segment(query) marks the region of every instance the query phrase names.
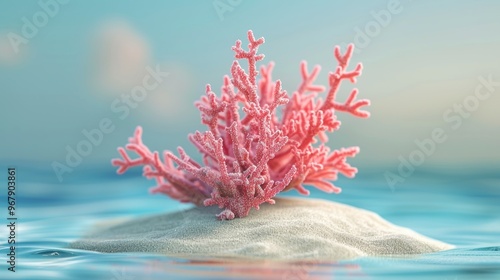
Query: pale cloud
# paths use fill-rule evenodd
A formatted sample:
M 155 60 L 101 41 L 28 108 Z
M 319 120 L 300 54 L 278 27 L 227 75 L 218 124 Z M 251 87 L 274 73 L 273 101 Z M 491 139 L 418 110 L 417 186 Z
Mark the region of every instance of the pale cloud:
M 144 37 L 129 24 L 123 21 L 114 20 L 105 22 L 100 25 L 94 36 L 92 43 L 92 79 L 95 85 L 102 91 L 119 93 L 120 92 L 129 90 L 134 86 L 140 83 L 145 74 L 145 67 L 150 64 L 150 48 L 148 43 Z
M 193 94 L 192 83 L 188 69 L 185 65 L 169 62 L 159 63 L 152 57 L 149 44 L 145 38 L 127 22 L 115 20 L 105 22 L 100 25 L 93 37 L 92 44 L 92 82 L 97 92 L 120 96 L 125 93 L 130 93 L 131 89 L 143 82 L 143 78 L 148 74 L 146 69 L 152 65 L 158 65 L 162 72 L 168 72 L 168 77 L 156 88 L 150 91 L 139 109 L 141 115 L 149 121 L 155 121 L 166 122 L 170 121 L 178 123 L 178 118 L 197 111 L 193 105 L 194 100 L 204 93 L 204 88 L 198 89 L 197 94 Z
M 17 51 L 14 49 L 12 44 L 7 35 L 10 32 L 0 32 L 0 65 L 8 65 L 6 66 L 19 64 L 27 51 L 27 46 L 24 46 L 21 50 Z

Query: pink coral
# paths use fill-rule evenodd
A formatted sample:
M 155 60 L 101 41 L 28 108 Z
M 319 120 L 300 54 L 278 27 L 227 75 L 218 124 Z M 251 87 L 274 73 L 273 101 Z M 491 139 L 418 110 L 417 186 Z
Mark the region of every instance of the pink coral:
M 357 146 L 332 151 L 324 144 L 329 140 L 325 132 L 339 129 L 340 123 L 336 118 L 335 111 L 346 112 L 365 119 L 370 113 L 359 109 L 370 104 L 368 100 L 356 100 L 357 89 L 353 89 L 345 103 L 335 102 L 337 92 L 343 80 L 355 83 L 363 68 L 359 63 L 351 72 L 346 70 L 354 48 L 352 44 L 348 46 L 345 54 L 341 54 L 339 46 L 335 47 L 334 55 L 338 63 L 337 69 L 329 74 L 329 90 L 324 100 L 316 96 L 326 88 L 313 84 L 320 70 L 320 66 L 315 66 L 309 74 L 305 60 L 301 65 L 302 82 L 290 99 L 282 88 L 280 80 L 273 81 L 271 75 L 274 66 L 272 62 L 260 68 L 260 79 L 256 67 L 257 62 L 264 58 L 264 54 L 257 54 L 258 49 L 264 42 L 264 38 L 254 39 L 253 32 L 248 31 L 248 50 L 243 50 L 239 39 L 233 47 L 236 59 L 231 66 L 231 78 L 225 75 L 220 98 L 213 92 L 209 84 L 206 88 L 206 94 L 196 104 L 201 113 L 202 123 L 208 127 L 208 131 L 189 134 L 189 139 L 203 155 L 203 165 L 190 158 L 181 147 L 177 148 L 179 156 L 164 150 L 162 160 L 158 152 L 152 152 L 141 142 L 142 128 L 138 127 L 125 148 L 137 154 L 139 158 L 131 159 L 123 147 L 117 148 L 122 158 L 113 160 L 112 164 L 119 167 L 117 172 L 122 175 L 129 167 L 144 166 L 144 177 L 156 179 L 157 185 L 151 192 L 165 194 L 182 202 L 191 202 L 197 205 L 217 205 L 224 210 L 216 216 L 220 219 L 230 219 L 247 216 L 251 208 L 259 209 L 259 205 L 265 202 L 274 204 L 273 197 L 282 191 L 295 188 L 302 194 L 310 194 L 303 185 L 311 185 L 326 192 L 340 193 L 341 189 L 332 184 L 339 173 L 352 178 L 358 170 L 346 162 L 346 158 L 355 156 L 359 150 Z M 239 63 L 242 58 L 248 62 L 248 69 L 244 70 Z M 280 117 L 277 112 L 278 106 L 284 106 Z M 240 116 L 240 104 L 245 115 Z

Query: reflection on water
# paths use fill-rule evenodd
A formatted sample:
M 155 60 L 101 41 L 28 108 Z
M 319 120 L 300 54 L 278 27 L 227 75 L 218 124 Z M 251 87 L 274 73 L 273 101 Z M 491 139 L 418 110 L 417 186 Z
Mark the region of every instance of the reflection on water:
M 31 275 L 35 279 L 52 279 L 56 276 L 70 276 L 74 279 L 84 279 L 84 277 L 99 277 L 106 276 L 110 279 L 162 279 L 166 276 L 176 277 L 168 279 L 274 279 L 316 280 L 331 279 L 334 275 L 364 279 L 370 278 L 361 269 L 360 265 L 352 263 L 289 262 L 267 261 L 230 260 L 187 260 L 158 256 L 139 254 L 105 254 L 65 249 L 35 249 L 35 247 L 24 247 L 23 264 L 16 276 L 24 275 L 23 280 Z M 49 245 L 56 246 L 57 242 Z
M 308 262 L 287 262 L 265 261 L 257 261 L 253 262 L 245 261 L 216 261 L 212 260 L 196 261 L 191 261 L 174 263 L 172 270 L 166 269 L 163 262 L 157 261 L 154 266 L 160 271 L 167 273 L 177 272 L 181 275 L 195 275 L 194 271 L 198 271 L 197 276 L 204 277 L 210 277 L 216 279 L 228 278 L 231 279 L 237 278 L 238 279 L 244 278 L 255 279 L 291 279 L 302 280 L 309 279 L 314 280 L 331 279 L 332 275 L 342 272 L 346 275 L 355 276 L 359 278 L 363 275 L 360 270 L 360 266 L 355 264 L 322 263 Z

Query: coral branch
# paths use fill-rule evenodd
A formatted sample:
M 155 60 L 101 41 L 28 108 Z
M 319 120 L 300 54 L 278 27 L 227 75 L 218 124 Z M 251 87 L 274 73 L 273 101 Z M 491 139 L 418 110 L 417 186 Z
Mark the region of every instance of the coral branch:
M 300 63 L 301 83 L 290 99 L 280 80 L 272 81 L 273 62 L 260 67 L 260 79 L 256 63 L 265 57 L 257 53 L 260 46 L 265 42 L 263 38 L 256 39 L 250 30 L 248 36 L 248 50 L 242 49 L 242 42 L 238 40 L 232 48 L 236 58 L 231 67 L 230 76 L 224 76 L 220 97 L 213 92 L 210 85 L 206 86 L 205 95 L 195 103 L 200 112 L 202 123 L 207 126 L 208 131 L 191 133 L 188 138 L 202 155 L 203 165 L 191 159 L 182 148 L 178 147 L 178 157 L 169 151 L 163 151 L 163 162 L 158 152 L 152 152 L 142 143 L 142 128 L 138 127 L 126 146 L 117 149 L 122 158 L 112 160 L 112 164 L 118 167 L 117 173 L 122 174 L 132 167 L 143 166 L 143 175 L 149 179 L 155 179 L 157 185 L 150 192 L 165 194 L 176 200 L 207 206 L 216 205 L 223 210 L 216 216 L 223 221 L 247 216 L 252 208 L 258 209 L 261 203 L 274 203 L 273 197 L 283 190 L 295 189 L 303 195 L 310 194 L 305 185 L 311 185 L 328 193 L 338 193 L 342 190 L 333 184 L 339 174 L 352 178 L 358 170 L 347 163 L 347 158 L 355 156 L 360 149 L 354 147 L 331 151 L 325 144 L 329 140 L 326 133 L 338 130 L 341 125 L 334 114 L 338 111 L 364 118 L 370 115 L 361 108 L 369 105 L 369 100 L 356 100 L 358 89 L 353 89 L 345 102 L 341 104 L 335 100 L 342 81 L 347 80 L 354 84 L 363 67 L 359 64 L 351 71 L 346 71 L 353 52 L 353 45 L 349 45 L 345 53 L 341 54 L 339 46 L 334 49 L 334 56 L 338 63 L 336 70 L 328 75 L 329 86 L 325 99 L 318 98 L 319 94 L 325 91 L 325 87 L 314 84 L 321 68 L 317 65 L 309 72 L 305 60 Z M 243 69 L 238 61 L 244 59 L 248 64 L 248 69 Z M 130 158 L 127 151 L 137 154 L 137 158 Z M 278 109 L 282 105 L 281 119 Z
M 329 82 L 330 88 L 325 101 L 321 109 L 326 110 L 332 108 L 340 111 L 347 112 L 355 116 L 364 118 L 369 117 L 369 112 L 359 110 L 360 107 L 370 105 L 369 101 L 365 99 L 356 101 L 352 104 L 357 94 L 357 89 L 353 90 L 347 100 L 344 104 L 338 103 L 334 101 L 337 92 L 343 80 L 348 80 L 352 83 L 356 83 L 356 78 L 361 75 L 362 66 L 359 62 L 353 71 L 349 72 L 345 72 L 352 54 L 354 48 L 353 44 L 348 45 L 346 53 L 343 56 L 340 52 L 340 47 L 335 47 L 334 51 L 334 55 L 339 64 L 335 72 L 329 74 Z
M 332 105 L 333 108 L 339 111 L 342 111 L 350 113 L 355 116 L 363 118 L 366 118 L 370 116 L 369 112 L 363 110 L 359 110 L 360 107 L 371 105 L 369 101 L 365 99 L 359 100 L 355 102 L 352 104 L 359 90 L 355 89 L 354 88 L 348 98 L 344 104 L 334 103 Z
M 154 193 L 160 192 L 177 197 L 183 202 L 191 202 L 200 206 L 205 197 L 210 193 L 212 189 L 209 185 L 203 184 L 196 179 L 184 176 L 184 173 L 174 167 L 171 161 L 166 156 L 163 164 L 159 159 L 158 152 L 152 153 L 142 142 L 142 127 L 137 127 L 133 137 L 129 138 L 129 144 L 125 146 L 127 150 L 134 152 L 139 155 L 139 158 L 132 160 L 123 148 L 118 149 L 124 159 L 113 159 L 112 164 L 119 167 L 117 173 L 121 174 L 130 168 L 135 166 L 144 165 L 143 174 L 145 178 L 155 178 L 158 184 L 151 191 Z M 170 184 L 164 182 L 165 178 Z
M 256 70 L 256 62 L 265 58 L 263 54 L 257 54 L 258 49 L 260 45 L 261 45 L 266 41 L 262 37 L 256 40 L 255 39 L 252 31 L 250 29 L 247 34 L 249 42 L 248 46 L 249 50 L 245 52 L 241 47 L 241 41 L 238 39 L 232 49 L 235 51 L 235 59 L 245 59 L 248 61 L 249 69 L 248 73 L 249 77 L 249 82 L 254 85 L 256 82 L 256 76 L 259 74 Z

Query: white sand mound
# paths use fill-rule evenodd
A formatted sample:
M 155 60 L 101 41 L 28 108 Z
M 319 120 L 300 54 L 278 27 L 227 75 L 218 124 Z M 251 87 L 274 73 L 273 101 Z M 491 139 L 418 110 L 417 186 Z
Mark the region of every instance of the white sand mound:
M 276 205 L 263 204 L 259 211 L 252 210 L 248 217 L 227 221 L 219 221 L 214 216 L 221 210 L 210 207 L 194 208 L 184 211 L 136 219 L 96 231 L 83 239 L 70 244 L 72 248 L 112 253 L 117 252 L 149 252 L 196 259 L 203 258 L 237 258 L 289 260 L 339 260 L 350 259 L 362 256 L 402 255 L 426 253 L 449 249 L 453 246 L 423 236 L 409 229 L 393 225 L 372 212 L 341 204 L 322 200 L 290 198 L 276 198 Z

